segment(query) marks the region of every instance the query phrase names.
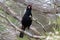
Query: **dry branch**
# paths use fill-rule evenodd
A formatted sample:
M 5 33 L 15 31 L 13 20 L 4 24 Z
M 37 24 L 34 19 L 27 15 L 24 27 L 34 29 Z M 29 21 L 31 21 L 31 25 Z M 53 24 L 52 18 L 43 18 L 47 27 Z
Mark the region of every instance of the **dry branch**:
M 16 13 L 10 9 L 11 8 L 6 5 L 0 2 L 0 5 L 5 12 L 10 15 L 16 19 L 20 22 L 20 20 L 18 16 L 16 16 Z M 12 26 L 13 27 L 17 30 L 20 31 L 24 31 L 20 29 L 15 25 L 6 17 L 2 15 L 0 15 L 2 17 L 6 19 Z M 39 38 L 40 39 L 41 37 L 44 38 L 41 36 L 39 36 L 33 35 L 25 31 L 24 32 L 24 33 L 31 37 L 35 38 Z M 37 32 L 40 33 L 34 29 L 30 28 L 31 29 L 35 32 Z M 39 21 L 38 24 L 40 24 Z
M 20 21 L 20 19 L 17 15 L 16 17 L 16 13 L 13 11 L 11 10 L 13 9 L 9 9 L 11 8 L 6 5 L 0 2 L 0 5 L 5 12 L 13 17 L 19 21 Z
M 16 30 L 21 32 L 22 31 L 27 35 L 33 38 L 39 38 L 37 39 L 44 38 L 45 38 L 45 36 L 41 36 L 33 35 L 28 32 L 22 30 L 12 23 L 9 19 L 10 18 L 3 16 L 5 15 L 0 15 L 0 17 L 1 17 L 7 20 L 13 28 L 17 29 Z
M 0 2 L 0 5 L 5 12 L 16 19 L 20 22 L 21 20 L 19 16 L 16 16 L 17 12 L 16 14 L 11 8 L 4 4 Z M 32 27 L 32 29 L 30 26 L 31 31 L 32 30 L 39 35 L 40 33 L 35 29 L 37 28 Z M 38 24 L 42 25 L 43 30 L 46 32 L 46 29 L 45 31 L 44 27 L 40 22 L 36 21 L 37 20 L 33 18 L 33 21 L 37 22 Z M 35 30 L 36 30 L 36 31 L 35 32 Z

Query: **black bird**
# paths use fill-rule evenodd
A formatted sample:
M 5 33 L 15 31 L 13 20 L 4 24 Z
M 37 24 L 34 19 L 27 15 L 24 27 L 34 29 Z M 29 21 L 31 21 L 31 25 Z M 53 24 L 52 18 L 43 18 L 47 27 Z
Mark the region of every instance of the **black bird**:
M 26 28 L 30 29 L 29 28 L 32 23 L 32 12 L 31 14 L 32 6 L 30 5 L 28 5 L 26 9 L 26 11 L 23 17 L 22 18 L 21 22 L 22 24 L 22 28 L 21 28 L 24 32 Z M 20 33 L 19 37 L 22 38 L 23 38 L 24 34 L 25 33 L 21 32 Z

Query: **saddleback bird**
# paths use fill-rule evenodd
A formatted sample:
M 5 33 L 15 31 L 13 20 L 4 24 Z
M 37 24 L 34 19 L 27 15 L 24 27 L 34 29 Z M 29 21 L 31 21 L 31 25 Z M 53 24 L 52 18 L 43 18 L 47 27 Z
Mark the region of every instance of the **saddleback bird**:
M 22 18 L 21 22 L 22 24 L 22 28 L 21 28 L 24 32 L 27 27 L 29 30 L 31 23 L 32 25 L 32 15 L 31 10 L 32 12 L 32 6 L 30 5 L 28 5 L 26 9 L 26 11 L 23 17 Z M 19 37 L 22 38 L 23 38 L 24 34 L 25 33 L 21 32 L 20 33 Z

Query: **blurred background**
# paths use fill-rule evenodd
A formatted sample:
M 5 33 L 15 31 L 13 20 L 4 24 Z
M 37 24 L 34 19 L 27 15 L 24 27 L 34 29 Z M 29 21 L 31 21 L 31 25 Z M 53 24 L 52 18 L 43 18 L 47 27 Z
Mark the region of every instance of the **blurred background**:
M 26 35 L 24 36 L 24 38 L 19 38 L 19 34 L 21 32 L 18 31 L 14 28 L 8 24 L 8 21 L 4 18 L 0 16 L 0 40 L 59 40 L 60 39 L 60 0 L 0 0 L 1 3 L 3 3 L 4 5 L 6 5 L 12 9 L 16 14 L 15 14 L 17 17 L 19 17 L 20 20 L 21 20 L 22 17 L 22 18 L 26 10 L 26 8 L 28 4 L 32 4 L 32 8 L 33 10 L 32 10 L 32 15 L 33 15 L 33 17 L 36 21 L 33 21 L 32 25 L 31 25 L 31 28 L 32 26 L 37 29 L 36 30 L 38 31 L 41 36 L 46 36 L 46 38 L 43 39 L 42 37 L 41 39 L 35 39 L 35 38 L 32 38 Z M 5 16 L 6 18 L 9 18 L 9 19 L 13 24 L 16 25 L 17 27 L 21 27 L 21 21 L 19 21 L 13 17 L 11 15 L 7 14 L 7 12 L 5 12 L 5 10 L 3 10 L 3 8 L 0 6 L 0 15 L 2 15 Z M 37 34 L 35 34 L 32 30 L 28 30 L 28 29 L 25 30 L 33 35 L 37 35 Z M 46 30 L 46 32 L 43 30 L 43 28 Z M 49 36 L 50 38 L 48 38 Z M 41 23 L 39 24 L 39 23 Z M 8 10 L 7 10 L 8 11 Z M 37 21 L 37 22 L 36 21 Z M 50 36 L 51 36 L 51 37 Z M 55 37 L 56 36 L 56 37 Z M 58 37 L 57 37 L 58 36 Z

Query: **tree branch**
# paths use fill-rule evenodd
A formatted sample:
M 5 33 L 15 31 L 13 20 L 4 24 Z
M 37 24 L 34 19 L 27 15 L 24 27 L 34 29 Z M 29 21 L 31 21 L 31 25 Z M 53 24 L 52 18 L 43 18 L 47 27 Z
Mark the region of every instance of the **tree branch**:
M 9 7 L 8 6 L 0 2 L 0 5 L 5 12 L 10 15 L 16 19 L 20 22 L 21 20 L 19 16 L 16 16 L 17 13 L 16 13 Z M 33 27 L 31 28 L 31 27 L 29 28 L 32 30 L 36 33 L 37 32 L 37 34 L 39 34 L 39 32 L 36 30 L 36 28 Z M 42 25 L 38 21 L 35 21 L 36 19 L 33 18 L 33 21 L 37 22 L 38 24 Z M 45 29 L 43 28 L 45 32 Z M 32 28 L 34 28 L 34 29 L 32 29 Z M 44 27 L 42 26 L 42 27 Z M 35 31 L 36 30 L 36 31 Z
M 43 24 L 38 21 L 37 19 L 33 18 L 33 22 L 34 21 L 40 25 L 41 25 L 44 31 L 46 32 L 46 31 Z
M 0 5 L 5 12 L 16 19 L 19 21 L 20 21 L 20 19 L 17 15 L 16 17 L 16 13 L 14 11 L 13 12 L 11 8 L 4 4 L 0 2 Z
M 21 32 L 22 31 L 27 35 L 33 38 L 39 38 L 37 39 L 44 38 L 45 38 L 45 36 L 41 36 L 33 35 L 27 32 L 22 30 L 12 23 L 9 19 L 9 18 L 2 15 L 0 15 L 0 17 L 1 17 L 7 20 L 13 28 L 17 29 L 16 30 Z
M 19 21 L 20 21 L 20 19 L 17 15 L 16 17 L 16 13 L 9 8 L 9 7 L 4 4 L 0 2 L 0 6 L 1 6 L 3 10 L 13 17 Z M 12 23 L 9 19 L 2 15 L 1 17 L 5 18 L 13 27 L 19 31 L 24 31 L 18 28 L 17 27 L 17 26 Z M 25 31 L 24 32 L 24 33 L 32 37 L 36 38 L 40 38 L 40 36 L 33 35 Z M 38 32 L 34 29 L 30 28 L 31 29 L 36 32 Z M 37 23 L 41 25 L 42 24 L 37 21 Z

